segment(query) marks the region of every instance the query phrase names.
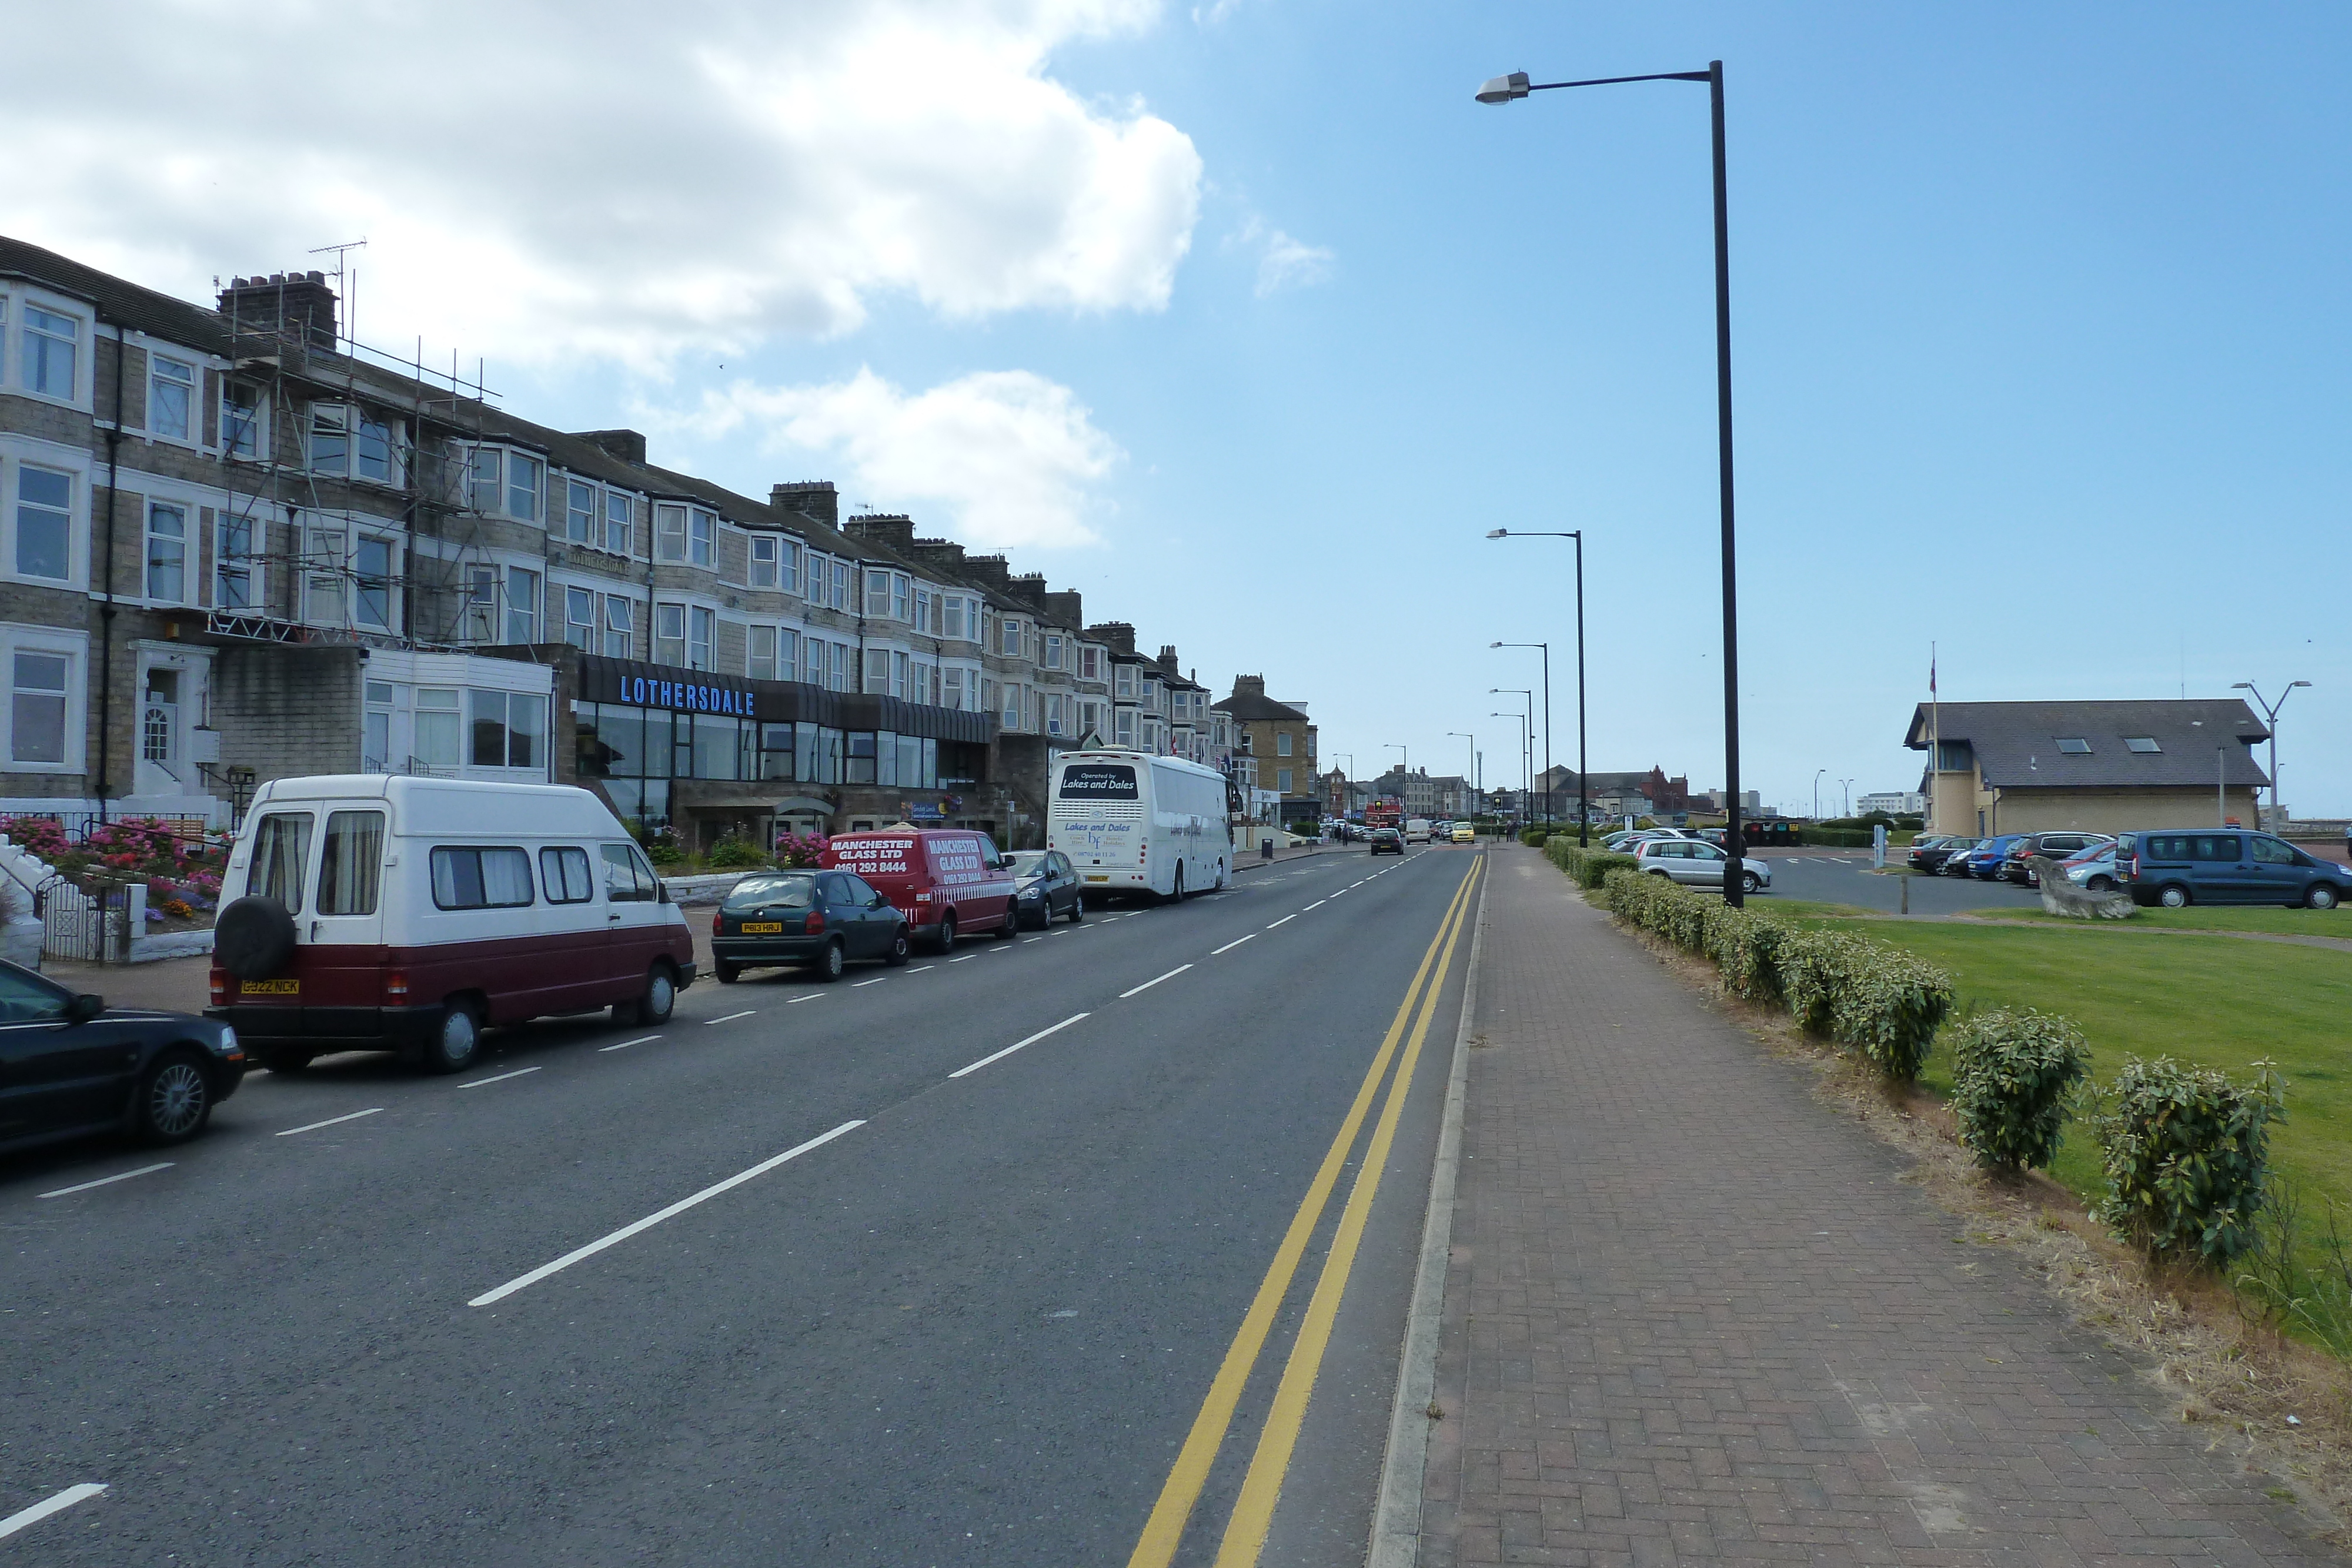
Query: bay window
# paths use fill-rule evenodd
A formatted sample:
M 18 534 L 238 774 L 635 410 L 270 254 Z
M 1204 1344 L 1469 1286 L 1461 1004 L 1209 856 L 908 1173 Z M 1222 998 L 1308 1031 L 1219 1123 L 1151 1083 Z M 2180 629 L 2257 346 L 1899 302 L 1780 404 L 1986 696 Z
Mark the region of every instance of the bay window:
M 695 507 L 690 514 L 688 557 L 691 564 L 703 567 L 716 566 L 716 514 Z
M 148 404 L 148 430 L 152 436 L 184 442 L 194 440 L 193 413 L 197 375 L 194 365 L 150 352 L 149 363 Z
M 10 758 L 15 763 L 60 767 L 66 762 L 71 656 L 65 653 L 19 649 L 13 653 L 10 727 Z
M 15 526 L 14 569 L 22 577 L 61 581 L 70 579 L 72 564 L 72 513 L 74 476 L 23 464 L 16 467 L 17 489 Z
M 632 657 L 633 628 L 633 612 L 630 601 L 618 595 L 607 595 L 604 600 L 604 628 L 603 653 L 608 657 L 625 659 Z
M 24 388 L 38 395 L 67 401 L 74 399 L 76 388 L 79 320 L 28 303 L 24 307 L 24 327 L 21 340 L 20 373 Z
M 592 484 L 574 478 L 566 480 L 565 536 L 571 541 L 592 545 L 599 543 L 600 535 L 596 489 Z
M 713 653 L 715 641 L 716 612 L 707 608 L 690 607 L 688 612 L 688 666 L 697 670 L 710 670 L 715 667 Z
M 590 589 L 570 587 L 565 590 L 565 640 L 584 653 L 595 653 L 598 647 L 597 595 Z
M 335 475 L 347 475 L 350 465 L 350 420 L 352 410 L 345 404 L 314 403 L 310 409 L 309 465 L 313 472 Z
M 144 594 L 150 601 L 176 605 L 186 601 L 187 514 L 184 506 L 152 502 L 148 509 L 144 573 Z
M 774 537 L 753 536 L 748 541 L 747 583 L 753 588 L 775 589 L 779 584 L 780 555 L 781 540 Z
M 506 570 L 507 596 L 504 642 L 521 645 L 535 641 L 540 579 L 539 572 L 510 565 Z

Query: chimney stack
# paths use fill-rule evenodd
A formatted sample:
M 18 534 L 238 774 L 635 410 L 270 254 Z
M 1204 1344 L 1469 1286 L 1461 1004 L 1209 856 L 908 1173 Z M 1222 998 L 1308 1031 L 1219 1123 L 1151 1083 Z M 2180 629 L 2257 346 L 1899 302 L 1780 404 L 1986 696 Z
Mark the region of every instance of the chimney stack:
M 838 495 L 834 484 L 828 481 L 778 483 L 772 487 L 771 507 L 777 511 L 801 514 L 827 528 L 838 530 L 840 521 Z
M 236 277 L 217 298 L 220 315 L 232 319 L 238 332 L 269 333 L 309 348 L 334 351 L 338 344 L 337 300 L 322 272 L 312 271 Z
M 646 437 L 641 433 L 627 428 L 575 433 L 576 437 L 595 446 L 615 459 L 639 466 L 646 465 Z

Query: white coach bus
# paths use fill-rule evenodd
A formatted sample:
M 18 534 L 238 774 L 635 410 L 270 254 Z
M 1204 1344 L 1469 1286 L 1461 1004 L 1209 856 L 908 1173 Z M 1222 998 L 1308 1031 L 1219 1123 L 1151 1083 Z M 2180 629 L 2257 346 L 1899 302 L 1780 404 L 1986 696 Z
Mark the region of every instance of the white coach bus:
M 1087 891 L 1136 890 L 1171 898 L 1225 887 L 1232 869 L 1233 847 L 1225 779 L 1218 770 L 1188 760 L 1116 747 L 1065 752 L 1054 761 L 1049 784 L 1047 847 L 1066 856 Z

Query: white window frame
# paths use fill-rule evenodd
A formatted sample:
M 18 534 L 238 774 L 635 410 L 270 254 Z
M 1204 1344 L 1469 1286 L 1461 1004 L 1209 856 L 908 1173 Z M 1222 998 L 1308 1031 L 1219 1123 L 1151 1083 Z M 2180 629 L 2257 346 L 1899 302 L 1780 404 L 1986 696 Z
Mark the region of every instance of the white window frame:
M 400 540 L 396 535 L 361 528 L 354 530 L 348 564 L 351 574 L 350 616 L 352 625 L 396 633 L 402 625 Z M 381 622 L 369 620 L 362 613 L 364 580 L 360 567 L 362 547 L 378 544 L 384 548 L 386 568 L 382 579 L 385 616 Z
M 563 600 L 562 640 L 586 653 L 601 653 L 601 638 L 603 628 L 603 597 L 592 587 L 568 582 L 554 584 L 550 594 L 560 592 Z M 580 612 L 584 610 L 585 619 L 580 618 Z
M 328 402 L 313 402 L 310 406 L 304 436 L 304 462 L 310 472 L 339 476 L 349 476 L 355 441 L 352 405 Z M 329 452 L 340 452 L 331 458 Z
M 703 507 L 689 507 L 686 565 L 716 570 L 718 559 L 717 538 L 719 519 L 716 513 Z
M 84 407 L 93 378 L 88 367 L 95 354 L 95 331 L 89 315 L 59 300 L 38 295 L 19 295 L 19 317 L 15 326 L 15 360 L 18 374 L 17 386 L 27 396 L 65 406 Z M 70 345 L 67 391 L 61 394 L 36 384 L 34 378 L 35 339 L 44 343 L 65 342 Z M 68 337 L 35 325 L 34 314 L 66 322 L 72 328 Z M 45 361 L 49 357 L 45 350 L 39 357 Z
M 258 463 L 267 459 L 272 451 L 271 440 L 270 406 L 262 388 L 225 374 L 220 381 L 217 415 L 217 446 L 225 459 Z M 249 412 L 252 417 L 246 428 L 247 440 L 240 442 L 232 438 L 241 412 Z M 238 411 L 232 398 L 237 391 L 251 393 L 254 401 L 249 411 Z
M 778 628 L 772 623 L 754 622 L 747 628 L 745 673 L 748 678 L 755 680 L 774 680 L 776 676 L 778 643 Z M 764 655 L 761 650 L 764 641 Z
M 890 610 L 891 573 L 884 569 L 867 568 L 863 574 L 862 614 L 868 619 L 887 619 Z
M 502 567 L 500 577 L 501 618 L 499 641 L 502 644 L 524 644 L 538 642 L 545 583 L 543 571 L 534 565 L 507 564 Z M 526 607 L 517 605 L 517 588 L 527 584 L 530 601 Z M 514 636 L 519 617 L 523 622 L 524 636 Z
M 709 607 L 689 604 L 687 623 L 687 667 L 697 671 L 715 671 L 718 612 Z
M 92 490 L 91 455 L 88 450 L 66 447 L 31 438 L 0 435 L 0 580 L 55 588 L 86 589 L 89 564 L 89 512 Z M 68 477 L 69 488 L 66 521 L 67 576 L 56 579 L 17 571 L 19 508 L 23 503 L 22 475 L 26 465 Z
M 536 523 L 541 520 L 548 489 L 549 466 L 544 459 L 530 453 L 509 450 L 505 457 L 506 481 L 503 496 L 505 515 L 521 521 Z M 528 471 L 532 475 L 528 509 L 516 509 L 515 499 L 523 488 L 518 482 L 518 475 Z
M 782 547 L 783 541 L 774 535 L 751 534 L 747 538 L 746 567 L 746 585 L 751 588 L 775 591 L 780 587 Z
M 151 345 L 147 348 L 148 373 L 145 421 L 149 440 L 197 449 L 201 447 L 205 376 L 203 365 L 194 359 L 162 351 Z M 186 431 L 175 434 L 160 430 L 156 419 L 157 388 L 160 382 L 186 392 Z M 186 380 L 162 374 L 159 368 L 168 366 L 185 372 Z
M 215 509 L 212 544 L 213 572 L 211 585 L 212 607 L 231 613 L 259 612 L 268 601 L 264 550 L 268 525 L 268 519 L 249 513 L 240 514 L 225 506 Z M 242 598 L 233 604 L 225 591 L 229 570 L 240 570 L 247 580 Z M 230 528 L 241 524 L 246 529 L 246 549 L 240 554 L 232 554 L 228 548 Z
M 603 495 L 594 482 L 564 472 L 562 476 L 565 491 L 562 536 L 566 542 L 604 549 Z M 574 505 L 584 496 L 586 503 L 584 511 Z M 550 533 L 555 532 L 551 517 Z
M 141 595 L 152 604 L 176 606 L 195 604 L 194 566 L 202 559 L 200 509 L 177 498 L 150 497 L 146 504 L 140 576 Z M 170 534 L 159 534 L 156 525 L 159 513 L 173 514 L 179 530 L 175 538 L 179 557 L 179 593 L 160 595 L 155 592 L 156 544 L 159 538 L 174 538 Z
M 652 624 L 652 662 L 670 667 L 686 667 L 687 651 L 688 606 L 684 601 L 660 601 L 655 603 Z M 666 656 L 670 650 L 675 650 L 675 657 Z
M 604 549 L 610 553 L 635 559 L 635 532 L 637 517 L 638 497 L 627 492 L 608 488 L 604 497 Z M 614 512 L 616 506 L 622 509 L 623 517 L 616 517 Z M 614 543 L 615 528 L 619 529 L 619 541 Z
M 688 516 L 691 509 L 684 503 L 656 501 L 654 507 L 654 539 L 655 559 L 665 564 L 686 564 L 689 531 Z
M 43 626 L 0 622 L 0 673 L 8 676 L 4 703 L 0 703 L 0 774 L 72 775 L 87 771 L 89 646 L 88 634 Z M 15 760 L 15 656 L 18 652 L 60 655 L 67 660 L 64 719 L 61 755 L 59 762 L 21 762 Z
M 634 600 L 623 594 L 607 594 L 603 597 L 601 638 L 599 651 L 604 656 L 628 659 L 634 656 L 635 636 Z M 615 624 L 615 611 L 620 623 Z

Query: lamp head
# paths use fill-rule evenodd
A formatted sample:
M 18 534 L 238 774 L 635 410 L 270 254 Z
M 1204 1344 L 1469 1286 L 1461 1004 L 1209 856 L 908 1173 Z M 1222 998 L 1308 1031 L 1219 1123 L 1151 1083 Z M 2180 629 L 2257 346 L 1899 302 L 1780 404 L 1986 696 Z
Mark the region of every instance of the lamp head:
M 2231 689 L 2252 689 L 2252 682 L 2232 683 Z
M 2290 690 L 2294 687 L 2308 687 L 2313 684 L 2307 681 L 2299 680 L 2290 683 Z
M 1498 649 L 1505 645 L 1501 641 L 1490 642 L 1490 648 Z
M 1524 72 L 1513 72 L 1486 80 L 1475 95 L 1476 101 L 1485 104 L 1498 104 L 1527 97 L 1529 89 L 1529 76 Z
M 1487 531 L 1486 537 L 1490 539 L 1496 539 L 1508 537 L 1508 529 L 1497 528 Z

